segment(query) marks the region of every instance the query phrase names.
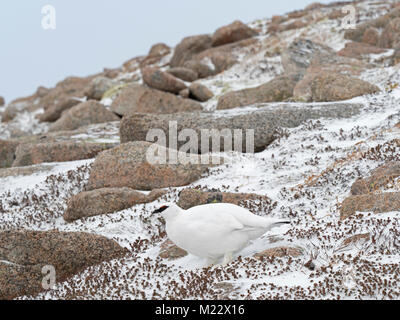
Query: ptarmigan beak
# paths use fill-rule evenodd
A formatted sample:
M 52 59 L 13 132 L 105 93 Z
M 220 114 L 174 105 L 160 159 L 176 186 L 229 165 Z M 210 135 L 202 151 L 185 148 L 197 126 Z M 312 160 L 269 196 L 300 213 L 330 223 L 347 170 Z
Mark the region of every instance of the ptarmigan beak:
M 170 207 L 165 205 L 163 206 L 158 209 L 152 212 L 154 213 L 152 214 L 161 213 Z

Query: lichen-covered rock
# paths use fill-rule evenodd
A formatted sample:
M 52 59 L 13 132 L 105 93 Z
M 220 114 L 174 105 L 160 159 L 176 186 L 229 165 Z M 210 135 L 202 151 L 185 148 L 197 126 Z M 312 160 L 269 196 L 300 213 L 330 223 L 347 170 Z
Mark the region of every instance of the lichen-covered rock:
M 94 100 L 89 100 L 89 101 L 81 103 L 65 112 L 60 119 L 51 125 L 49 130 L 50 132 L 66 130 L 74 130 L 86 125 L 93 124 L 111 122 L 115 121 L 119 121 L 120 119 L 117 115 L 107 109 L 101 104 Z
M 74 97 L 61 97 L 61 100 L 56 102 L 45 110 L 45 112 L 41 114 L 36 117 L 42 122 L 54 122 L 58 120 L 61 116 L 63 112 L 81 103 L 81 100 Z
M 379 87 L 363 80 L 336 73 L 324 72 L 318 74 L 312 79 L 310 87 L 311 95 L 311 101 L 320 102 L 326 102 L 347 100 L 356 97 L 368 94 L 373 94 L 380 91 Z
M 234 53 L 243 49 L 244 48 L 256 50 L 257 46 L 259 45 L 259 41 L 255 38 L 250 38 L 233 43 L 207 49 L 195 55 L 189 60 L 184 63 L 184 67 L 197 72 L 199 78 L 205 78 L 216 75 L 230 68 L 238 62 L 238 56 Z
M 200 103 L 190 99 L 183 99 L 173 94 L 149 88 L 136 84 L 132 84 L 123 88 L 117 97 L 113 102 L 110 109 L 117 114 L 124 116 L 137 112 L 138 113 L 157 113 L 164 114 L 194 111 L 199 111 L 203 109 Z
M 189 89 L 192 96 L 194 98 L 199 101 L 204 102 L 205 102 L 211 99 L 214 95 L 212 91 L 210 90 L 205 86 L 199 83 L 194 83 L 190 85 Z
M 172 68 L 166 71 L 168 73 L 180 79 L 185 81 L 192 82 L 198 79 L 198 73 L 195 71 L 187 68 L 181 67 L 175 67 L 177 68 Z
M 169 54 L 171 52 L 171 48 L 167 45 L 163 43 L 158 43 L 154 45 L 153 45 L 150 50 L 147 56 L 142 59 L 140 59 L 139 66 L 141 68 L 148 66 L 154 65 L 160 62 L 162 58 Z M 132 70 L 131 66 L 127 66 L 130 71 L 135 71 L 133 70 Z M 136 62 L 134 61 L 138 58 L 133 58 L 131 62 Z M 130 62 L 124 64 L 124 66 L 126 66 L 131 63 L 128 63 Z
M 41 98 L 47 95 L 50 91 L 51 90 L 43 86 L 39 86 L 37 89 L 36 94 L 39 98 Z
M 93 165 L 88 184 L 87 190 L 93 190 L 103 188 L 114 188 L 127 187 L 139 190 L 152 190 L 158 188 L 185 186 L 201 178 L 214 163 L 222 164 L 224 159 L 207 157 L 206 162 L 198 155 L 191 155 L 192 160 L 185 164 L 178 160 L 186 157 L 187 160 L 187 155 L 180 152 L 176 153 L 158 145 L 143 141 L 138 141 L 123 144 L 110 150 L 105 151 L 98 155 Z M 153 161 L 153 156 L 159 151 L 158 155 L 165 155 L 164 163 L 157 161 Z
M 171 49 L 169 46 L 164 43 L 157 43 L 152 46 L 148 54 L 149 57 L 155 57 L 164 56 L 170 53 Z
M 400 192 L 394 192 L 390 193 L 375 194 L 373 193 L 361 195 L 351 196 L 345 199 L 343 203 L 340 211 L 342 220 L 358 212 L 365 212 L 382 213 L 400 210 Z
M 47 266 L 54 266 L 56 282 L 61 282 L 91 266 L 120 257 L 126 254 L 127 250 L 121 247 L 114 241 L 98 235 L 77 232 L 41 231 L 32 231 L 25 230 L 21 231 L 0 231 L 0 299 L 11 299 L 25 295 L 34 295 L 44 290 L 42 286 L 42 280 L 46 274 L 42 274 L 42 267 Z
M 66 141 L 64 142 L 59 142 L 37 143 L 32 144 L 28 143 L 22 143 L 18 145 L 15 154 L 15 159 L 12 166 L 15 167 L 26 166 L 48 162 L 48 163 L 55 162 L 63 162 L 88 159 L 95 158 L 98 153 L 114 146 L 113 144 L 101 143 L 87 143 Z
M 132 84 L 126 85 L 118 89 L 115 93 L 116 97 L 111 105 L 110 110 L 121 116 L 127 115 L 126 114 L 136 107 L 142 95 L 147 92 L 151 92 L 151 89 L 145 86 L 134 83 Z
M 160 258 L 170 260 L 176 260 L 184 257 L 188 255 L 188 253 L 184 250 L 175 245 L 172 241 L 168 240 L 161 244 L 161 249 L 159 255 Z
M 366 62 L 361 60 L 339 55 L 331 48 L 312 41 L 300 38 L 294 41 L 282 54 L 282 63 L 286 73 L 290 73 L 299 74 L 305 78 L 324 72 L 329 73 L 341 74 L 345 76 L 356 77 L 360 76 L 362 72 L 373 66 Z
M 185 99 L 188 99 L 190 96 L 190 92 L 189 88 L 187 88 L 179 92 L 179 96 Z
M 21 265 L 17 265 L 10 263 L 0 262 L 0 300 L 11 300 L 18 297 L 23 296 L 33 295 L 42 291 L 44 291 L 42 284 L 42 280 L 45 276 L 42 272 L 43 265 L 33 265 L 35 266 L 27 265 L 25 266 Z
M 360 195 L 365 194 L 376 191 L 381 188 L 394 181 L 394 179 L 400 176 L 400 162 L 396 161 L 386 163 L 386 164 L 377 168 L 371 172 L 370 176 L 365 178 L 359 179 L 355 182 L 353 184 L 351 188 L 351 195 Z
M 371 27 L 366 29 L 363 35 L 362 42 L 366 44 L 368 44 L 372 46 L 376 46 L 380 43 L 379 42 L 380 33 L 378 29 Z
M 200 79 L 209 77 L 214 75 L 217 74 L 215 66 L 212 61 L 212 60 L 206 58 L 200 61 L 198 60 L 191 60 L 187 61 L 184 63 L 184 67 L 191 70 L 197 74 Z
M 400 16 L 399 18 L 393 19 L 386 27 L 380 36 L 378 44 L 380 47 L 387 48 L 393 48 L 399 44 L 400 44 Z
M 15 152 L 19 143 L 14 141 L 0 140 L 0 168 L 7 168 L 12 166 L 15 156 Z
M 71 222 L 86 217 L 88 217 L 117 212 L 118 211 L 124 210 L 138 204 L 153 202 L 158 198 L 166 193 L 166 191 L 155 189 L 148 195 L 141 193 L 130 188 L 104 188 L 91 191 L 82 192 L 74 196 L 68 200 L 67 209 L 64 215 L 64 221 Z
M 41 122 L 53 122 L 59 119 L 64 111 L 67 110 L 80 103 L 87 93 L 91 83 L 95 76 L 90 76 L 85 78 L 73 77 L 69 77 L 57 84 L 55 88 L 50 89 L 48 93 L 40 100 L 40 106 L 44 108 L 45 112 L 38 117 Z
M 47 175 L 51 175 L 51 171 L 53 170 L 55 166 L 53 165 L 45 164 L 43 165 L 38 165 L 26 167 L 18 167 L 4 168 L 0 168 L 0 178 L 17 177 L 26 176 L 30 176 L 34 174 L 40 173 L 44 173 Z
M 229 92 L 220 97 L 217 107 L 218 110 L 235 108 L 238 107 L 247 106 L 259 103 L 274 102 L 279 102 L 287 100 L 293 96 L 293 91 L 297 83 L 301 78 L 299 74 L 290 74 L 279 76 L 263 85 L 254 88 L 242 89 L 243 90 Z
M 86 95 L 88 99 L 101 100 L 105 92 L 106 92 L 117 85 L 118 83 L 107 77 L 101 76 L 94 78 L 89 85 L 88 89 L 87 90 Z
M 10 122 L 10 121 L 14 120 L 18 113 L 25 111 L 29 112 L 36 111 L 39 107 L 40 109 L 39 99 L 37 95 L 38 94 L 35 94 L 30 96 L 16 99 L 12 101 L 7 105 L 2 114 L 1 121 L 1 122 L 6 123 Z
M 320 44 L 314 42 L 310 40 L 301 38 L 292 42 L 288 48 L 284 50 L 281 57 L 283 66 L 286 73 L 305 74 L 306 71 L 311 64 L 312 61 L 316 58 L 322 59 L 323 57 L 327 57 L 334 56 L 335 54 L 334 50 L 327 46 Z
M 395 8 L 388 13 L 375 19 L 369 20 L 365 22 L 360 24 L 354 29 L 350 29 L 345 31 L 345 36 L 344 34 L 345 39 L 361 42 L 363 41 L 363 38 L 368 29 L 374 28 L 377 29 L 385 29 L 391 22 L 393 20 L 400 17 L 400 8 Z M 380 38 L 378 45 L 380 46 L 379 42 L 382 40 Z
M 277 105 L 270 108 L 261 109 L 243 114 L 228 114 L 224 111 L 218 111 L 214 113 L 204 113 L 198 112 L 170 114 L 144 114 L 138 113 L 122 118 L 120 129 L 121 144 L 131 141 L 146 141 L 149 130 L 156 128 L 161 130 L 166 137 L 166 143 L 169 147 L 170 124 L 176 121 L 177 125 L 177 134 L 183 134 L 183 129 L 192 129 L 197 139 L 194 144 L 195 150 L 190 152 L 206 153 L 211 151 L 216 152 L 225 150 L 225 143 L 228 143 L 228 151 L 232 151 L 233 145 L 235 151 L 249 153 L 262 151 L 275 140 L 277 129 L 282 127 L 291 128 L 298 126 L 306 120 L 324 118 L 347 118 L 359 114 L 360 104 L 342 103 L 332 103 L 332 104 L 304 106 L 300 108 L 289 105 Z M 246 141 L 251 141 L 253 134 L 247 130 L 254 130 L 254 148 L 246 146 Z M 179 140 L 175 148 L 180 148 L 187 143 L 183 140 Z M 221 137 L 226 139 L 214 148 L 212 141 L 220 141 Z M 242 133 L 234 140 L 235 130 Z M 201 135 L 210 132 L 210 137 Z M 237 147 L 242 147 L 239 151 Z
M 259 33 L 240 21 L 237 20 L 232 23 L 226 26 L 224 26 L 216 30 L 212 37 L 212 44 L 214 47 L 235 42 L 256 36 Z
M 172 67 L 178 67 L 182 66 L 186 61 L 191 60 L 193 56 L 207 49 L 211 48 L 212 44 L 212 37 L 209 35 L 199 35 L 197 36 L 192 36 L 184 38 L 176 47 L 174 53 L 173 57 L 171 58 L 170 65 Z
M 271 258 L 275 258 L 292 257 L 297 257 L 301 256 L 303 252 L 300 248 L 290 247 L 275 247 L 277 248 L 272 248 L 256 254 L 255 257 L 259 259 Z
M 396 64 L 400 63 L 400 43 L 395 49 L 395 51 L 392 58 L 392 65 L 398 65 Z
M 371 45 L 364 43 L 352 42 L 348 42 L 343 49 L 338 52 L 339 57 L 340 56 L 344 56 L 352 58 L 356 58 L 359 59 L 372 54 L 380 54 L 385 52 L 385 50 L 381 48 Z
M 171 74 L 164 72 L 157 68 L 153 67 L 146 67 L 142 69 L 142 74 L 144 83 L 148 85 L 149 87 L 166 92 L 177 94 L 182 90 L 186 88 L 186 84 Z
M 1 122 L 3 123 L 7 123 L 13 120 L 16 116 L 18 112 L 17 108 L 11 105 L 9 106 L 7 106 L 3 112 L 1 114 Z

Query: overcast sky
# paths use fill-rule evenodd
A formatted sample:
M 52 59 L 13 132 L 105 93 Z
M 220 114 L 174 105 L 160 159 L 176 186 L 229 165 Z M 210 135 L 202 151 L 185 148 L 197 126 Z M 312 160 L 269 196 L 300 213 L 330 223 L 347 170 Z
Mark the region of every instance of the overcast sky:
M 171 46 L 176 45 L 185 36 L 207 33 L 211 33 L 216 29 L 237 19 L 247 22 L 277 14 L 281 14 L 297 9 L 301 9 L 316 0 L 195 0 L 44 0 L 0 0 L 0 96 L 5 97 L 7 101 L 34 93 L 39 85 L 51 87 L 67 76 L 84 76 L 102 71 L 104 67 L 112 68 L 117 67 L 130 58 L 147 53 L 153 43 L 164 42 Z M 49 4 L 56 9 L 56 30 L 46 30 L 42 29 L 42 7 Z M 332 0 L 318 0 L 323 3 L 328 3 Z

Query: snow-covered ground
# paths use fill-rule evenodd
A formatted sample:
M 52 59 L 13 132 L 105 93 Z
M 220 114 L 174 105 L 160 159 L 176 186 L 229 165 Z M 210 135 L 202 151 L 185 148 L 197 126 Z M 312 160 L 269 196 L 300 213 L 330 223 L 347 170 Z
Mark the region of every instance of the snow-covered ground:
M 291 219 L 292 224 L 270 231 L 235 256 L 235 260 L 226 267 L 206 268 L 206 261 L 190 255 L 172 262 L 159 258 L 160 246 L 166 239 L 163 222 L 150 213 L 164 202 L 176 202 L 181 188 L 169 188 L 166 196 L 150 204 L 139 205 L 117 213 L 87 218 L 68 224 L 63 219 L 67 199 L 83 190 L 88 179 L 92 160 L 49 164 L 51 171 L 41 171 L 30 176 L 0 178 L 0 230 L 15 228 L 90 232 L 112 238 L 131 251 L 127 257 L 89 268 L 65 282 L 57 284 L 53 290 L 33 297 L 37 299 L 257 299 L 385 299 L 400 298 L 400 229 L 399 212 L 381 214 L 361 213 L 340 222 L 340 204 L 349 194 L 352 183 L 388 160 L 400 160 L 400 147 L 390 141 L 400 138 L 400 130 L 394 127 L 400 120 L 400 87 L 388 90 L 390 84 L 400 83 L 400 71 L 398 66 L 367 70 L 359 77 L 379 86 L 383 91 L 376 95 L 361 97 L 351 100 L 363 105 L 361 113 L 349 119 L 329 119 L 309 121 L 296 128 L 282 130 L 280 137 L 263 152 L 255 154 L 224 154 L 234 159 L 231 163 L 211 170 L 210 174 L 191 185 L 224 191 L 254 193 L 268 196 L 272 201 L 268 204 L 253 203 L 259 214 Z M 266 82 L 282 72 L 280 57 L 265 57 L 265 50 L 261 50 L 258 54 L 243 58 L 240 64 L 213 78 L 199 81 L 216 93 L 216 98 L 204 104 L 205 110 L 215 109 L 218 96 L 227 91 L 256 86 Z M 306 35 L 324 37 L 331 46 L 338 50 L 344 47 L 343 34 L 334 29 L 331 21 L 324 20 L 303 30 L 288 31 L 285 39 L 288 43 L 306 30 Z M 299 247 L 304 253 L 298 258 L 255 259 L 253 254 L 278 246 Z M 343 246 L 343 241 L 351 236 L 369 232 L 371 239 Z M 400 191 L 398 181 L 385 190 Z M 38 125 L 30 118 L 24 124 Z M 315 268 L 306 267 L 311 259 Z M 231 111 L 246 112 L 245 108 Z M 258 22 L 265 25 L 269 20 Z
M 234 192 L 248 192 L 266 195 L 272 199 L 270 206 L 260 206 L 259 214 L 290 218 L 292 226 L 283 226 L 268 233 L 238 254 L 235 261 L 227 267 L 205 268 L 205 261 L 190 255 L 172 262 L 158 258 L 161 243 L 166 239 L 161 221 L 150 213 L 166 201 L 176 201 L 181 188 L 172 188 L 164 199 L 109 215 L 87 218 L 68 225 L 62 218 L 68 197 L 82 190 L 90 172 L 90 161 L 76 162 L 68 164 L 53 164 L 52 175 L 45 178 L 42 174 L 2 181 L 2 187 L 0 224 L 2 228 L 21 227 L 38 230 L 56 229 L 67 231 L 82 231 L 100 234 L 113 239 L 131 250 L 131 256 L 91 268 L 64 283 L 58 284 L 55 290 L 38 296 L 37 298 L 67 298 L 73 295 L 78 298 L 185 298 L 204 298 L 209 299 L 221 297 L 261 299 L 268 298 L 359 298 L 368 299 L 398 297 L 400 290 L 398 282 L 400 254 L 398 239 L 400 228 L 398 212 L 379 215 L 365 214 L 340 222 L 338 210 L 341 202 L 349 195 L 351 185 L 359 176 L 363 176 L 389 158 L 400 160 L 399 148 L 388 148 L 385 153 L 376 155 L 378 160 L 348 157 L 355 152 L 361 152 L 399 137 L 399 132 L 392 129 L 400 120 L 399 88 L 391 93 L 384 93 L 378 96 L 358 98 L 356 102 L 363 102 L 365 107 L 361 115 L 345 120 L 325 120 L 311 121 L 295 129 L 289 129 L 264 152 L 256 154 L 234 155 L 235 161 L 227 166 L 214 169 L 212 173 L 192 185 Z M 263 263 L 252 256 L 256 253 L 282 244 L 301 248 L 305 253 L 299 258 L 285 258 Z M 351 235 L 370 232 L 374 237 L 362 244 L 341 248 L 342 242 Z M 303 266 L 312 258 L 317 269 L 312 271 Z M 230 284 L 228 292 L 219 293 L 222 282 Z M 387 286 L 379 284 L 385 279 L 389 282 Z M 394 185 L 391 189 L 398 190 L 399 186 Z

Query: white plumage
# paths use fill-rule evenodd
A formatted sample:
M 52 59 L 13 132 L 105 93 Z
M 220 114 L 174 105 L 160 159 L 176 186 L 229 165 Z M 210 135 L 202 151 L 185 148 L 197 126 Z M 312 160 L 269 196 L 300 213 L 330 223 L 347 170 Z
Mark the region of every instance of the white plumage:
M 161 212 L 166 222 L 166 232 L 171 241 L 181 248 L 192 254 L 202 258 L 207 258 L 209 263 L 213 264 L 222 257 L 224 257 L 223 265 L 229 263 L 232 259 L 232 255 L 246 247 L 250 241 L 258 238 L 272 228 L 287 223 L 291 223 L 289 221 L 262 217 L 255 215 L 246 209 L 232 204 L 224 203 L 217 203 L 198 206 L 185 210 L 173 204 L 161 208 L 155 212 Z

